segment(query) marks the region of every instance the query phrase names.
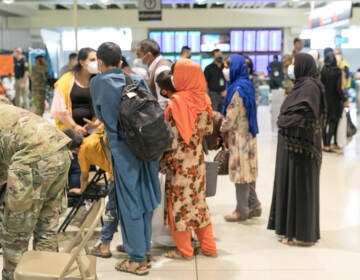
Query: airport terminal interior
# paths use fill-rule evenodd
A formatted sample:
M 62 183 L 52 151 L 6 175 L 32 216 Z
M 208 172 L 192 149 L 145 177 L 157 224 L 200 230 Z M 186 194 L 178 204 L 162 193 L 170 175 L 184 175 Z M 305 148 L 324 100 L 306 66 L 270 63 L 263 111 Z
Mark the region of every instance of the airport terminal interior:
M 218 175 L 216 194 L 207 198 L 218 254 L 215 259 L 198 253 L 191 259 L 171 259 L 163 256 L 167 249 L 153 238 L 151 253 L 152 261 L 150 273 L 141 279 L 160 280 L 261 280 L 265 279 L 288 280 L 357 280 L 360 274 L 360 132 L 349 138 L 340 152 L 323 152 L 320 176 L 320 239 L 313 247 L 289 246 L 280 242 L 280 236 L 267 229 L 273 192 L 278 135 L 276 123 L 285 92 L 272 91 L 269 86 L 270 74 L 267 70 L 275 55 L 281 60 L 287 54 L 292 54 L 294 38 L 299 38 L 303 44 L 302 52 L 318 51 L 321 62 L 324 58 L 323 51 L 329 47 L 335 50 L 342 49 L 342 59 L 348 62 L 349 84 L 346 88 L 349 102 L 348 113 L 357 128 L 360 124 L 360 1 L 244 0 L 49 0 L 1 0 L 0 5 L 0 77 L 4 84 L 6 79 L 11 80 L 13 50 L 21 47 L 28 60 L 30 69 L 38 55 L 44 56 L 49 65 L 48 72 L 54 82 L 59 77 L 61 67 L 67 64 L 69 54 L 85 47 L 97 48 L 102 42 L 111 41 L 119 44 L 130 67 L 143 67 L 136 58 L 136 46 L 143 39 L 152 37 L 159 45 L 163 58 L 173 61 L 178 60 L 182 46 L 190 46 L 192 53 L 191 59 L 203 69 L 213 62 L 212 49 L 219 49 L 224 54 L 240 53 L 250 57 L 260 80 L 257 113 L 259 132 L 257 136 L 258 154 L 258 174 L 256 189 L 262 208 L 261 216 L 239 222 L 228 223 L 223 217 L 234 211 L 236 203 L 235 187 L 227 175 Z M 112 258 L 96 258 L 96 271 L 98 280 L 123 279 L 136 279 L 140 276 L 116 271 L 114 267 L 118 261 L 127 258 L 125 253 L 117 251 L 116 247 L 123 243 L 119 227 L 111 244 Z M 70 225 L 65 233 L 59 233 L 60 252 L 77 231 L 77 226 Z M 44 118 L 53 123 L 49 112 L 52 96 L 52 88 L 48 87 Z M 93 246 L 98 242 L 101 228 L 99 224 L 88 245 Z M 211 162 L 218 151 L 210 151 L 205 160 Z M 9 86 L 7 96 L 12 100 L 15 95 L 15 90 Z M 200 244 L 194 236 L 192 243 L 195 248 Z M 0 268 L 3 267 L 1 254 Z

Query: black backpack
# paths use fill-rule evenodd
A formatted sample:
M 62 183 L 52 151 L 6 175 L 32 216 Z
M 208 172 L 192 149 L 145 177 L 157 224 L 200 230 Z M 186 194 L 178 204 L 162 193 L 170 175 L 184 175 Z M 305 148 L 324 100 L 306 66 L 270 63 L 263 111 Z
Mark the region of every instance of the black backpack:
M 164 117 L 164 113 L 156 99 L 151 93 L 144 88 L 134 83 L 129 75 L 125 73 L 126 84 L 120 100 L 118 121 L 119 127 L 124 134 L 127 141 L 133 153 L 140 159 L 146 161 L 151 161 L 158 160 L 163 153 L 172 143 L 174 137 L 170 127 L 166 122 Z M 121 136 L 119 133 L 119 137 L 121 140 Z

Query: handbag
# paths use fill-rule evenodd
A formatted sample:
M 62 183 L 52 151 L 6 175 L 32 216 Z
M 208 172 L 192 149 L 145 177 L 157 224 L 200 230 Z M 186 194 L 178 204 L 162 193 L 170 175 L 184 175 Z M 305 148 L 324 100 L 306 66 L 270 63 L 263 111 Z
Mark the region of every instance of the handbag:
M 218 162 L 218 175 L 228 175 L 229 173 L 229 150 L 224 147 L 215 155 L 214 160 L 216 162 Z
M 217 187 L 217 183 L 218 167 L 218 162 L 214 161 L 215 162 L 206 162 L 206 197 L 210 197 L 215 196 Z
M 336 134 L 336 142 L 338 146 L 338 147 L 343 148 L 347 145 L 348 141 L 347 140 L 347 119 L 345 110 L 343 110 L 341 117 L 339 120 L 337 127 Z
M 357 130 L 357 129 L 353 123 L 351 119 L 350 113 L 348 110 L 346 113 L 347 127 L 346 125 L 347 136 L 348 138 L 354 136 L 356 134 Z
M 214 111 L 213 110 L 213 115 L 212 119 L 213 123 L 213 130 L 211 134 L 205 136 L 205 140 L 208 148 L 210 150 L 216 150 L 220 148 L 222 144 L 222 141 L 220 129 L 222 124 L 223 119 L 223 115 L 221 113 Z

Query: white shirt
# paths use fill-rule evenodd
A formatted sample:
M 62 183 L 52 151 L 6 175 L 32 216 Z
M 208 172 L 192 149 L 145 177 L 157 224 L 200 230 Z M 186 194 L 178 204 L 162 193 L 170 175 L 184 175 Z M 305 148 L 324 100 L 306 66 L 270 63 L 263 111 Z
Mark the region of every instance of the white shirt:
M 158 86 L 156 82 L 157 76 L 164 71 L 170 70 L 172 69 L 168 66 L 162 65 L 160 66 L 155 70 L 155 68 L 158 63 L 162 58 L 162 57 L 160 54 L 150 65 L 148 69 L 149 73 L 151 73 L 155 71 L 154 76 L 154 80 L 153 82 L 155 83 L 157 98 L 158 96 L 158 101 L 162 109 L 165 109 L 167 105 L 168 101 L 168 99 L 160 95 L 160 89 Z

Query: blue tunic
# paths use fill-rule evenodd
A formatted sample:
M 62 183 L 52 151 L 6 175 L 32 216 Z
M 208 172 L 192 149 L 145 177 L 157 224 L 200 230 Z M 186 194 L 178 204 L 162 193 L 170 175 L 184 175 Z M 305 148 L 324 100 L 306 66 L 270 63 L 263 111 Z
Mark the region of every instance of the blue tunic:
M 133 219 L 138 219 L 148 212 L 152 212 L 156 208 L 160 201 L 161 195 L 158 176 L 159 168 L 159 161 L 145 162 L 137 158 L 132 152 L 123 134 L 120 141 L 118 137 L 118 110 L 121 96 L 125 83 L 125 77 L 121 69 L 114 69 L 105 72 L 96 76 L 91 80 L 90 89 L 94 108 L 96 116 L 104 123 L 111 150 L 116 191 L 118 203 L 118 207 L 122 214 Z M 134 74 L 131 78 L 137 83 L 147 87 L 144 81 Z

